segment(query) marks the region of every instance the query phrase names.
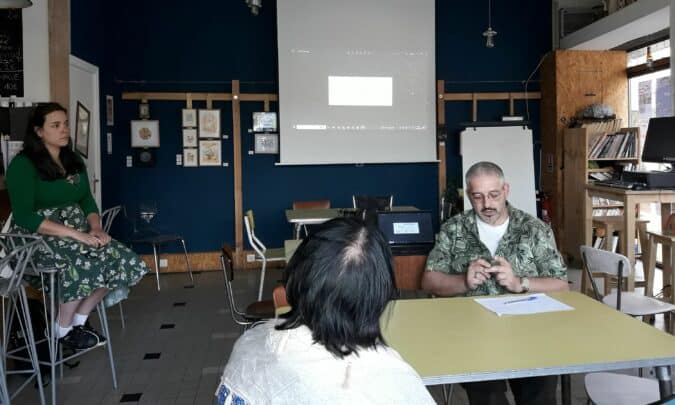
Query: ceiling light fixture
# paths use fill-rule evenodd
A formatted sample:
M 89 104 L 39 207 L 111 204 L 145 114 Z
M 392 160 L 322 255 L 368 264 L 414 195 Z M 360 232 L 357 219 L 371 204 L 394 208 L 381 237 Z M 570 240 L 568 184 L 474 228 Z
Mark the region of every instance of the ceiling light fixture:
M 257 16 L 259 14 L 259 10 L 262 6 L 262 0 L 246 0 L 246 5 L 249 7 L 252 14 Z
M 497 34 L 497 32 L 492 29 L 491 24 L 491 0 L 488 0 L 488 27 L 486 31 L 484 31 L 482 35 L 487 38 L 486 39 L 486 46 L 487 48 L 491 48 L 495 47 L 494 38 Z
M 29 0 L 0 0 L 0 9 L 17 9 L 24 8 L 32 6 L 32 2 Z

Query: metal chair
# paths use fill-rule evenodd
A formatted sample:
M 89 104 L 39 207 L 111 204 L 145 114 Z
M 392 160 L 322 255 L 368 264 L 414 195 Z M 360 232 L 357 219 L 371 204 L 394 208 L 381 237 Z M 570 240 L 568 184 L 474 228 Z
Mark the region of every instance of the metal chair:
M 119 205 L 107 209 L 101 212 L 100 219 L 102 224 L 102 228 L 105 233 L 110 234 L 110 230 L 115 219 L 119 213 L 123 210 L 123 206 Z M 118 303 L 119 309 L 121 326 L 124 330 L 125 327 L 125 322 L 123 309 L 122 302 Z
M 581 246 L 581 255 L 585 270 L 591 282 L 592 288 L 596 299 L 606 304 L 614 307 L 619 311 L 635 317 L 640 316 L 651 315 L 670 312 L 675 310 L 675 305 L 663 302 L 651 297 L 646 296 L 635 292 L 622 292 L 623 278 L 629 276 L 631 272 L 631 266 L 627 257 L 619 254 L 586 246 Z M 614 276 L 618 278 L 617 288 L 615 293 L 602 296 L 593 277 L 593 273 L 605 273 Z
M 280 261 L 285 261 L 285 248 L 277 248 L 269 249 L 255 236 L 255 223 L 252 209 L 248 210 L 244 217 L 245 226 L 249 243 L 253 248 L 255 252 L 255 260 L 262 263 L 260 282 L 258 294 L 258 301 L 262 300 L 263 289 L 266 267 L 267 262 Z
M 45 404 L 45 399 L 35 341 L 26 293 L 23 283 L 23 276 L 35 250 L 43 243 L 40 237 L 26 235 L 2 233 L 0 237 L 0 295 L 2 299 L 2 344 L 0 348 L 0 402 L 5 405 L 35 378 L 41 404 Z M 14 374 L 30 374 L 29 378 L 20 385 L 10 397 L 6 381 L 6 376 Z M 20 333 L 24 342 L 17 347 L 9 348 L 10 332 L 14 321 L 18 322 Z M 19 370 L 6 370 L 6 362 L 8 358 L 26 360 L 31 364 L 31 369 Z M 25 350 L 29 358 L 18 357 L 17 353 Z
M 274 303 L 272 300 L 258 301 L 251 304 L 243 311 L 239 310 L 234 298 L 232 284 L 234 280 L 233 259 L 233 254 L 229 245 L 225 244 L 222 247 L 221 262 L 224 278 L 226 297 L 233 321 L 238 324 L 247 328 L 256 323 L 264 320 L 274 318 Z
M 596 299 L 626 314 L 633 316 L 640 316 L 671 312 L 675 310 L 675 306 L 634 292 L 621 292 L 623 277 L 630 275 L 631 267 L 628 258 L 619 254 L 586 246 L 581 246 L 581 254 L 585 270 L 590 280 Z M 587 395 L 592 402 L 599 405 L 606 404 L 648 404 L 659 400 L 659 382 L 650 379 L 614 373 L 599 372 L 601 373 L 590 373 L 585 376 L 585 386 Z M 617 291 L 603 297 L 600 293 L 592 273 L 606 273 L 618 277 Z
M 159 262 L 160 260 L 160 250 L 161 246 L 170 243 L 178 243 L 183 249 L 187 270 L 191 285 L 194 285 L 194 280 L 190 262 L 188 255 L 184 238 L 180 234 L 174 233 L 164 233 L 149 226 L 150 220 L 154 217 L 157 212 L 156 207 L 148 209 L 141 209 L 139 213 L 140 216 L 148 225 L 140 230 L 134 229 L 134 233 L 130 239 L 130 244 L 147 244 L 151 245 L 153 250 L 154 266 L 158 291 L 161 291 L 159 278 L 160 268 Z

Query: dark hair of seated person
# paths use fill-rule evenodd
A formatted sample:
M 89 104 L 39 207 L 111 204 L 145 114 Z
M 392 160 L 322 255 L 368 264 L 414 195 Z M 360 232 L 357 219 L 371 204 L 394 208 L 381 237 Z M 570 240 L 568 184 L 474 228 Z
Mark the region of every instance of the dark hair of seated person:
M 328 351 L 339 358 L 358 352 L 358 348 L 372 348 L 385 344 L 380 327 L 380 317 L 388 302 L 396 296 L 396 287 L 391 252 L 381 232 L 377 228 L 368 225 L 358 218 L 337 218 L 322 224 L 300 244 L 287 266 L 284 274 L 288 302 L 292 309 L 282 317 L 286 319 L 275 327 L 280 330 L 292 329 L 304 325 L 311 330 L 314 341 L 325 346 Z
M 73 150 L 72 145 L 72 140 L 69 140 L 68 145 L 60 148 L 59 158 L 63 166 L 63 169 L 52 159 L 43 142 L 36 132 L 34 128 L 42 128 L 45 124 L 45 119 L 47 115 L 53 112 L 58 111 L 64 112 L 67 117 L 67 110 L 58 103 L 51 102 L 37 105 L 30 116 L 23 142 L 23 148 L 20 153 L 26 156 L 34 165 L 41 179 L 45 181 L 51 181 L 82 172 L 85 168 L 82 161 Z

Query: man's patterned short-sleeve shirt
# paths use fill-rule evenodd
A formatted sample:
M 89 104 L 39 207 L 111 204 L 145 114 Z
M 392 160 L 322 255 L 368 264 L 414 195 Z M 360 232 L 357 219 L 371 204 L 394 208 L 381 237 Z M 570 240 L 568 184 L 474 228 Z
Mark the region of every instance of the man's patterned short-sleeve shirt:
M 557 249 L 551 228 L 540 220 L 526 213 L 508 205 L 509 223 L 507 230 L 498 245 L 495 255 L 503 257 L 510 263 L 516 276 L 523 277 L 549 277 L 567 280 L 566 268 Z M 490 261 L 494 259 L 488 249 L 480 240 L 474 211 L 470 210 L 446 220 L 442 226 L 433 249 L 429 254 L 426 266 L 426 271 L 437 271 L 449 274 L 459 274 L 466 273 L 469 263 L 480 258 Z M 491 278 L 474 290 L 468 291 L 465 295 L 496 295 L 510 293 Z

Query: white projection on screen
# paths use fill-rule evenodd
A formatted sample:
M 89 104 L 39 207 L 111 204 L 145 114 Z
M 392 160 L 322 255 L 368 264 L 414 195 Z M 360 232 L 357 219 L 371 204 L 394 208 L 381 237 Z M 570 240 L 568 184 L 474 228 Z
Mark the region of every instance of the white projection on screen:
M 279 68 L 280 164 L 296 165 L 301 164 L 403 163 L 436 161 L 435 96 L 435 13 L 433 0 L 346 0 L 338 2 L 329 0 L 285 0 L 277 3 Z

